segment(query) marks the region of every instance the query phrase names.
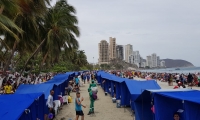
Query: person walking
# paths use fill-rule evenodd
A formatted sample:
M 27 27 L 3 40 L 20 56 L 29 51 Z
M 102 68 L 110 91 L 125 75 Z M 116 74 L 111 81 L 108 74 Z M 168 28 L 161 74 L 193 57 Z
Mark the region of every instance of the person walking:
M 76 93 L 75 104 L 76 116 L 76 120 L 80 119 L 79 118 L 79 116 L 81 116 L 81 120 L 84 120 L 84 114 L 82 110 L 82 106 L 85 108 L 87 107 L 84 105 L 82 105 L 82 102 L 84 100 L 83 96 L 80 100 L 80 92 L 78 92 Z
M 193 76 L 189 73 L 188 77 L 187 78 L 188 86 L 192 86 L 193 78 Z
M 87 77 L 87 81 L 89 85 L 90 78 L 90 74 L 88 72 Z
M 84 85 L 87 78 L 86 74 L 83 75 L 83 79 Z
M 97 87 L 96 83 L 95 83 L 93 79 L 92 82 L 89 86 L 90 90 L 92 87 Z
M 90 87 L 88 90 L 89 91 L 90 103 L 90 109 L 88 115 L 92 114 L 93 112 L 94 114 L 94 104 L 95 98 L 93 97 L 95 97 L 93 92 L 92 91 Z M 96 97 L 97 99 L 97 96 Z
M 75 76 L 75 83 L 78 87 L 79 85 L 79 80 L 78 76 Z

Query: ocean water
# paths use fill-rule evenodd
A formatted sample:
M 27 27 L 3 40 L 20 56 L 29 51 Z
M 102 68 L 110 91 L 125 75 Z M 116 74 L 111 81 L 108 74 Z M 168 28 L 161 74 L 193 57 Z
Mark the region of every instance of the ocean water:
M 191 73 L 195 73 L 200 72 L 200 67 L 182 67 L 184 68 L 179 68 L 181 70 L 176 70 L 177 68 L 173 68 L 159 69 L 154 69 L 140 70 L 142 72 L 149 72 L 164 73 L 182 73 L 186 74 Z

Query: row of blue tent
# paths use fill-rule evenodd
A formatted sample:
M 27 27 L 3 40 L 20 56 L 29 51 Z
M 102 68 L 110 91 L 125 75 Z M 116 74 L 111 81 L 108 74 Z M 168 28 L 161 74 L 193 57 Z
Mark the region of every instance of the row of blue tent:
M 59 74 L 53 77 L 54 78 L 42 84 L 30 85 L 20 85 L 19 87 L 15 93 L 10 95 L 0 95 L 0 120 L 36 120 L 38 117 L 40 120 L 44 120 L 44 115 L 48 113 L 48 109 L 46 105 L 46 102 L 50 93 L 50 90 L 54 90 L 54 100 L 58 100 L 58 95 L 64 94 L 65 92 L 65 88 L 68 84 L 68 81 L 72 79 L 75 75 L 79 75 L 81 73 L 79 72 L 68 72 L 64 74 Z
M 142 81 L 126 79 L 124 78 L 118 77 L 112 74 L 104 72 L 105 71 L 99 71 L 96 76 L 96 78 L 101 86 L 104 90 L 104 91 L 109 93 L 113 98 L 114 94 L 114 86 L 115 84 L 116 94 L 116 99 L 121 101 L 121 105 L 124 106 L 130 106 L 133 111 L 135 111 L 135 119 L 138 120 L 168 120 L 173 119 L 173 114 L 179 110 L 181 110 L 180 117 L 181 115 L 181 120 L 200 120 L 200 91 L 189 89 L 163 89 L 159 86 L 155 80 L 142 80 Z M 154 104 L 154 111 L 153 113 L 152 108 Z M 111 88 L 111 91 L 108 89 Z
M 171 90 L 162 90 L 155 80 L 143 81 L 132 80 L 118 77 L 114 75 L 100 71 L 96 75 L 98 81 L 101 85 L 102 88 L 112 96 L 114 95 L 114 84 L 116 88 L 116 98 L 121 101 L 121 105 L 126 106 L 131 106 L 131 109 L 135 111 L 136 120 L 164 120 L 173 119 L 173 113 L 179 109 L 185 110 L 181 115 L 181 120 L 199 120 L 200 108 L 200 92 L 196 90 L 187 89 Z M 68 81 L 72 79 L 75 75 L 79 75 L 85 71 L 79 72 L 69 72 L 65 74 L 61 74 L 56 76 L 51 80 L 47 82 L 42 84 L 32 85 L 21 85 L 18 89 L 15 94 L 9 95 L 0 95 L 0 120 L 34 120 L 37 118 L 43 120 L 44 114 L 48 113 L 46 105 L 46 101 L 48 97 L 50 91 L 52 88 L 55 92 L 54 96 L 54 100 L 58 99 L 58 95 L 64 93 L 64 90 L 67 85 Z M 155 114 L 153 114 L 151 110 L 152 104 L 153 101 L 155 108 Z M 109 92 L 109 86 L 112 89 Z M 103 80 L 105 82 L 103 85 Z

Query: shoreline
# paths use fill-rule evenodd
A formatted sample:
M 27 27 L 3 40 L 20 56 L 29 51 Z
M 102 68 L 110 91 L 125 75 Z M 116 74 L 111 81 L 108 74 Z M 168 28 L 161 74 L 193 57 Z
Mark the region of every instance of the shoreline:
M 157 69 L 137 69 L 136 71 L 142 72 L 146 72 L 151 73 L 149 72 L 154 73 L 177 73 L 181 74 L 184 73 L 182 74 L 195 73 L 193 74 L 200 72 L 200 67 L 178 67 L 174 68 L 168 68 L 162 69 L 164 68 L 159 69 L 155 68 Z M 179 70 L 175 70 L 178 68 L 179 68 Z

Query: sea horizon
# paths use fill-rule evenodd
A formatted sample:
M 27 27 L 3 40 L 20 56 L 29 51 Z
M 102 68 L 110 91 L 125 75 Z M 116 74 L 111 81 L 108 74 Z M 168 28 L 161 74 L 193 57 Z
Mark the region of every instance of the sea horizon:
M 139 70 L 137 71 L 145 72 L 149 72 L 164 73 L 182 73 L 186 74 L 191 73 L 196 73 L 200 72 L 200 67 L 199 67 L 193 66 L 195 67 L 181 67 L 167 68 L 161 68 L 157 69 L 159 68 L 151 69 L 147 69 Z M 180 70 L 175 70 L 178 68 Z

